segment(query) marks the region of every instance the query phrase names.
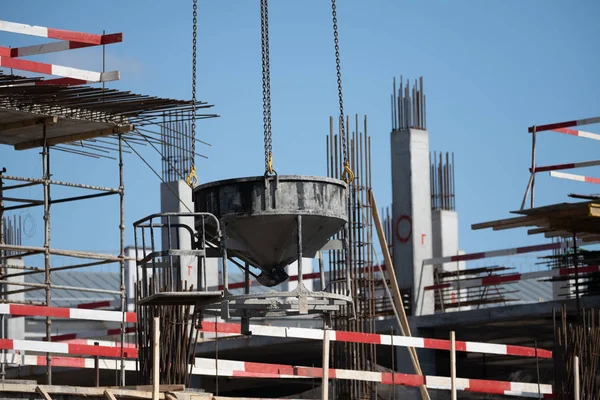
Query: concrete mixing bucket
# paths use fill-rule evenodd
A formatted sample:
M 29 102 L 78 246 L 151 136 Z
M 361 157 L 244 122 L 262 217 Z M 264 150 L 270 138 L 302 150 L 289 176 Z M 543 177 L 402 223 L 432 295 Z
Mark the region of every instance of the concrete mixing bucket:
M 259 282 L 267 286 L 273 286 L 285 281 L 288 277 L 284 270 L 286 266 L 298 259 L 297 224 L 298 215 L 302 215 L 302 252 L 305 257 L 311 257 L 327 243 L 328 239 L 338 232 L 343 227 L 347 220 L 346 185 L 343 181 L 331 178 L 291 175 L 267 180 L 263 177 L 249 177 L 212 182 L 194 188 L 195 212 L 208 212 L 217 216 L 225 228 L 227 237 L 227 247 L 236 255 L 262 271 Z

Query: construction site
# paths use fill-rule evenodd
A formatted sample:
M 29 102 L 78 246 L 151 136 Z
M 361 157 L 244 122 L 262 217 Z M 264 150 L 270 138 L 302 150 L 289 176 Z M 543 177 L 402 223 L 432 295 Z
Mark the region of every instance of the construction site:
M 193 37 L 171 38 L 189 44 L 191 54 L 189 99 L 176 99 L 128 91 L 128 77 L 107 69 L 104 60 L 114 46 L 140 46 L 127 40 L 130 26 L 117 33 L 75 31 L 65 21 L 49 27 L 30 25 L 31 21 L 0 21 L 0 32 L 40 41 L 18 46 L 0 44 L 0 377 L 0 399 L 177 399 L 196 400 L 305 399 L 340 400 L 553 398 L 559 400 L 600 400 L 600 221 L 600 195 L 586 194 L 600 179 L 570 171 L 600 165 L 600 160 L 583 161 L 576 151 L 566 149 L 573 163 L 539 164 L 546 143 L 558 137 L 594 144 L 600 137 L 600 116 L 560 121 L 549 115 L 520 128 L 528 141 L 528 170 L 512 178 L 523 194 L 511 204 L 493 204 L 506 217 L 469 224 L 474 234 L 511 230 L 535 237 L 535 241 L 500 249 L 492 241 L 474 253 L 460 249 L 457 204 L 463 201 L 456 149 L 434 150 L 440 133 L 428 130 L 428 76 L 389 76 L 387 131 L 370 131 L 368 116 L 345 110 L 344 51 L 346 29 L 338 28 L 345 3 L 328 2 L 330 56 L 318 68 L 326 69 L 336 89 L 327 120 L 319 120 L 321 141 L 311 144 L 320 159 L 318 175 L 303 175 L 302 170 L 277 173 L 286 154 L 272 138 L 285 134 L 284 127 L 271 128 L 271 81 L 275 87 L 279 72 L 271 73 L 269 0 L 254 0 L 256 38 L 261 44 L 261 92 L 255 94 L 257 105 L 262 97 L 262 133 L 244 129 L 243 135 L 265 146 L 260 165 L 238 165 L 225 148 L 212 147 L 210 159 L 203 154 L 212 138 L 199 134 L 205 123 L 217 124 L 226 119 L 199 84 L 198 62 L 209 63 L 197 31 L 203 2 L 186 0 L 186 19 Z M 580 193 L 560 193 L 564 202 L 549 202 L 540 194 L 541 176 L 581 183 Z M 46 54 L 54 60 L 83 48 L 95 48 L 103 53 L 95 71 L 72 67 L 68 60 L 48 64 Z M 391 202 L 381 200 L 374 184 L 383 158 L 391 166 Z M 227 161 L 238 174 L 219 180 L 206 180 L 207 170 L 220 168 Z M 63 180 L 65 170 L 85 169 L 95 163 L 87 181 Z M 105 231 L 118 247 L 105 252 L 91 251 Z M 375 134 L 387 142 L 384 154 L 371 145 Z M 230 147 L 241 146 L 240 131 L 228 139 Z M 36 163 L 16 162 L 23 153 L 36 158 Z M 144 168 L 126 176 L 126 168 L 135 162 Z

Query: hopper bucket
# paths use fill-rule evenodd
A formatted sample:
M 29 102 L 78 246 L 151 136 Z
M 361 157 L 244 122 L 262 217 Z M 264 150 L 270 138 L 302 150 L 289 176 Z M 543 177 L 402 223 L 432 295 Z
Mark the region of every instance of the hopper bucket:
M 202 185 L 194 189 L 195 211 L 212 213 L 220 220 L 226 232 L 228 249 L 234 255 L 260 269 L 262 273 L 259 277 L 259 283 L 268 286 L 274 286 L 289 278 L 283 268 L 298 259 L 298 215 L 302 215 L 302 252 L 304 257 L 312 257 L 327 243 L 328 239 L 338 232 L 347 221 L 346 200 L 346 184 L 342 181 L 330 178 L 303 176 L 281 176 L 267 180 L 263 177 L 250 177 L 218 181 Z

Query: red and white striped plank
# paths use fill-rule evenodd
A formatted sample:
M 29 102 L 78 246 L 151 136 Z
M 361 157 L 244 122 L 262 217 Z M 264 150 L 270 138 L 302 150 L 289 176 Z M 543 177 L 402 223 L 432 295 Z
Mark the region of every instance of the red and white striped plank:
M 58 354 L 81 355 L 87 355 L 107 357 L 114 357 L 119 358 L 121 355 L 121 347 L 109 346 L 99 346 L 83 344 L 55 343 L 39 341 L 4 339 L 0 339 L 0 349 L 8 350 L 29 351 Z M 124 348 L 124 358 L 137 358 L 137 348 Z
M 527 246 L 521 247 L 490 251 L 460 255 L 448 256 L 429 259 L 423 261 L 423 265 L 434 265 L 447 263 L 451 262 L 466 261 L 482 259 L 503 256 L 508 256 L 520 254 L 558 249 L 568 248 L 572 246 L 571 242 L 561 242 L 557 243 L 553 243 Z
M 16 84 L 0 85 L 0 88 L 16 87 L 31 86 L 46 86 L 50 85 L 63 86 L 71 86 L 89 84 L 93 84 L 97 82 L 86 81 L 81 79 L 67 78 L 55 78 L 53 79 L 47 79 L 24 83 Z
M 322 377 L 322 369 L 317 367 L 309 367 L 237 361 L 218 359 L 218 369 L 215 368 L 215 360 L 211 358 L 196 358 L 192 371 L 192 375 L 215 376 L 225 376 L 241 378 L 268 379 L 318 379 Z M 417 386 L 424 384 L 430 389 L 450 390 L 450 378 L 435 376 L 421 376 L 408 374 L 385 372 L 359 371 L 329 368 L 329 379 L 355 380 L 375 382 L 388 385 Z M 480 393 L 527 397 L 538 397 L 538 384 L 500 381 L 457 378 L 456 382 L 458 390 Z M 89 369 L 94 368 L 94 359 L 88 358 L 53 357 L 52 366 L 59 367 L 84 368 Z M 5 354 L 4 361 L 10 365 L 19 365 L 46 366 L 46 356 L 23 356 L 11 354 Z M 113 370 L 117 368 L 112 360 L 99 359 L 99 368 Z M 544 398 L 549 398 L 552 394 L 552 386 L 548 384 L 540 384 L 539 389 Z M 125 369 L 129 371 L 136 370 L 135 362 L 125 360 Z
M 91 310 L 87 309 L 67 308 L 40 306 L 13 304 L 0 304 L 0 314 L 6 315 L 21 316 L 51 317 L 69 319 L 91 320 L 109 322 L 121 322 L 123 313 L 119 311 Z M 136 323 L 136 314 L 133 312 L 125 312 L 125 323 Z
M 89 339 L 102 337 L 113 336 L 119 336 L 121 332 L 121 328 L 116 328 L 112 329 L 98 331 L 93 331 L 81 332 L 66 334 L 62 334 L 51 336 L 51 341 L 54 342 L 68 341 L 80 339 Z M 126 327 L 125 330 L 125 335 L 137 332 L 135 327 Z
M 46 367 L 46 355 L 37 356 L 33 355 L 5 354 L 0 356 L 0 363 L 3 359 L 7 365 L 14 366 L 35 366 Z M 78 368 L 95 368 L 95 359 L 93 358 L 67 357 L 61 356 L 52 356 L 51 365 L 55 367 Z M 117 367 L 114 359 L 99 358 L 99 369 L 112 370 L 120 369 L 120 360 Z M 136 361 L 125 360 L 125 369 L 129 371 L 136 371 Z
M 92 346 L 96 346 L 95 343 L 98 343 L 98 346 L 113 347 L 120 347 L 120 343 L 117 341 L 106 340 L 90 339 L 70 339 L 62 341 L 62 343 L 73 344 L 85 345 Z M 123 347 L 130 349 L 136 349 L 137 345 L 134 343 L 124 343 Z
M 197 358 L 191 374 L 198 375 L 213 376 L 217 375 L 242 378 L 291 379 L 306 379 L 322 377 L 322 368 L 248 362 L 223 360 L 219 359 L 217 371 L 214 359 Z M 450 378 L 437 376 L 423 376 L 408 374 L 385 372 L 361 371 L 329 368 L 329 379 L 352 380 L 374 382 L 387 385 L 418 386 L 425 384 L 428 389 L 451 390 Z M 458 378 L 456 379 L 457 390 L 480 393 L 527 397 L 538 397 L 538 388 L 543 397 L 552 397 L 552 386 L 548 384 L 526 383 Z
M 427 291 L 445 289 L 463 289 L 507 283 L 515 282 L 524 280 L 539 279 L 560 276 L 566 276 L 575 274 L 575 268 L 565 268 L 517 274 L 511 274 L 492 276 L 474 279 L 468 279 L 461 281 L 454 281 L 428 286 L 423 289 Z M 579 267 L 577 273 L 581 275 L 592 273 L 600 272 L 600 266 L 596 265 Z
M 558 170 L 572 169 L 588 167 L 596 166 L 600 165 L 600 160 L 593 160 L 595 161 L 580 162 L 574 163 L 560 164 L 545 166 L 536 167 L 535 170 L 536 173 L 541 172 L 555 171 Z M 529 168 L 529 171 L 532 172 L 532 168 Z
M 544 125 L 536 126 L 535 127 L 536 132 L 539 132 L 551 130 L 555 130 L 563 128 L 567 128 L 577 126 L 587 125 L 591 124 L 600 123 L 600 117 L 595 117 L 593 118 L 581 119 L 549 124 Z M 528 128 L 528 132 L 532 133 L 534 129 L 534 126 Z
M 29 46 L 10 48 L 0 46 L 0 56 L 12 57 L 14 58 L 31 56 L 51 53 L 81 48 L 97 46 L 97 44 L 65 40 L 61 41 Z M 102 44 L 108 44 L 122 42 L 122 33 L 103 35 Z
M 550 176 L 552 177 L 570 180 L 581 182 L 588 183 L 600 184 L 600 178 L 589 177 L 587 176 L 567 173 L 556 171 L 550 171 Z
M 566 128 L 563 128 L 559 129 L 553 129 L 553 131 L 569 135 L 592 139 L 595 140 L 600 140 L 600 134 L 593 133 L 579 130 L 568 129 Z
M 30 25 L 5 21 L 0 21 L 0 31 L 2 31 L 14 33 L 63 40 L 72 41 L 94 45 L 108 44 L 122 41 L 122 33 L 101 35 L 58 29 Z
M 115 81 L 120 79 L 119 71 L 99 72 L 84 70 L 68 67 L 34 61 L 25 60 L 2 56 L 0 56 L 0 67 L 10 68 L 43 74 L 78 79 L 94 83 L 101 82 Z
M 392 345 L 400 347 L 410 347 L 439 350 L 450 350 L 450 340 L 378 334 L 331 330 L 330 335 L 330 341 L 348 342 L 383 345 Z M 509 345 L 478 342 L 456 341 L 456 350 L 460 352 L 472 352 L 490 354 L 529 357 L 536 357 L 536 348 Z M 284 327 L 257 325 L 250 325 L 251 335 L 273 337 L 323 340 L 323 330 L 319 329 Z M 242 334 L 240 324 L 203 321 L 201 331 L 211 333 Z M 537 349 L 537 357 L 542 358 L 552 358 L 552 351 Z
M 121 306 L 121 301 L 119 300 L 105 300 L 107 301 L 102 301 L 78 304 L 75 308 L 82 309 L 89 309 L 110 308 L 120 308 Z

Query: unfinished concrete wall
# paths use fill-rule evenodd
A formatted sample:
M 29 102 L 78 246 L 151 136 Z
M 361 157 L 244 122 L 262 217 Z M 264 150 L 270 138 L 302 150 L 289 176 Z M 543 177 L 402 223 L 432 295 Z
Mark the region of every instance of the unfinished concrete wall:
M 432 253 L 434 258 L 464 254 L 464 251 L 459 249 L 458 232 L 458 215 L 456 211 L 442 210 L 432 210 Z M 446 263 L 439 266 L 445 272 L 463 271 L 466 267 L 465 261 L 460 262 Z M 456 303 L 461 296 L 466 297 L 467 289 L 453 290 L 443 292 L 450 297 L 450 301 Z M 470 307 L 461 306 L 456 308 L 447 308 L 446 312 L 466 310 L 470 309 Z
M 391 132 L 392 194 L 393 237 L 394 255 L 394 266 L 400 288 L 412 292 L 412 315 L 419 315 L 433 314 L 434 310 L 434 301 L 433 292 L 423 290 L 425 286 L 433 285 L 433 267 L 429 265 L 423 266 L 423 260 L 432 258 L 432 234 L 430 178 L 429 143 L 429 135 L 426 130 L 416 129 L 402 129 Z

